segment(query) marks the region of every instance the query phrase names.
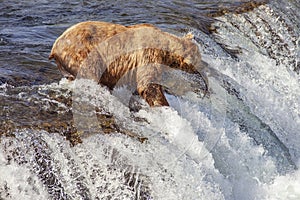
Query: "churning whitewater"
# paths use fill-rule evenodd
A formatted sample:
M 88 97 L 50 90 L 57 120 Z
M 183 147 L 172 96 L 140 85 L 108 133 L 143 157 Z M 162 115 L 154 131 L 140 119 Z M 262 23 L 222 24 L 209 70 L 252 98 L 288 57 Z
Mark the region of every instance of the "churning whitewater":
M 209 84 L 209 96 L 203 97 L 192 91 L 179 96 L 165 93 L 170 106 L 149 108 L 144 101 L 133 95 L 131 88 L 124 86 L 117 87 L 111 92 L 105 87 L 99 85 L 91 80 L 80 79 L 70 82 L 64 78 L 57 83 L 43 84 L 32 86 L 15 86 L 5 83 L 0 86 L 1 99 L 14 101 L 19 106 L 28 105 L 37 107 L 40 112 L 56 112 L 60 117 L 72 112 L 72 118 L 82 141 L 72 145 L 69 139 L 61 133 L 23 127 L 1 136 L 0 141 L 0 199 L 111 199 L 214 200 L 295 200 L 300 199 L 300 104 L 299 51 L 300 29 L 299 2 L 287 0 L 286 4 L 275 2 L 260 6 L 252 11 L 240 14 L 227 14 L 217 18 L 213 25 L 217 31 L 209 36 L 196 28 L 190 30 L 202 54 L 202 59 L 208 64 L 205 70 Z M 99 126 L 99 115 L 112 116 L 119 128 L 113 133 L 107 134 Z M 140 107 L 137 112 L 130 111 L 130 101 L 136 97 Z M 183 74 L 177 74 L 177 80 L 188 78 Z M 281 11 L 283 4 L 292 13 Z

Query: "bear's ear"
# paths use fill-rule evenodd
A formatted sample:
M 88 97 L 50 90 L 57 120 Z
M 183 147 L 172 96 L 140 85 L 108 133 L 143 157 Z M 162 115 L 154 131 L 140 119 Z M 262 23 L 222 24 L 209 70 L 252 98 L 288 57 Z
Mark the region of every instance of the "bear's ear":
M 190 40 L 194 39 L 194 35 L 192 33 L 188 33 L 182 38 Z

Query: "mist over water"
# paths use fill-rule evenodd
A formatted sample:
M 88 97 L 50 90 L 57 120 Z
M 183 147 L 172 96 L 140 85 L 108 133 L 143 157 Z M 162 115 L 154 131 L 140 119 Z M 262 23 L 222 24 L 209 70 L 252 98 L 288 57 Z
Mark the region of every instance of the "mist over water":
M 201 3 L 192 1 L 171 1 L 158 3 L 145 1 L 136 2 L 126 1 L 115 2 L 95 1 L 57 2 L 43 1 L 2 1 L 0 8 L 0 67 L 0 199 L 164 199 L 252 200 L 256 199 L 275 200 L 300 200 L 300 107 L 299 53 L 300 1 L 273 1 L 248 12 L 238 14 L 230 13 L 216 17 L 214 21 L 206 16 L 222 8 L 237 8 L 241 2 L 210 1 Z M 125 86 L 116 87 L 112 92 L 90 80 L 77 80 L 70 82 L 62 77 L 54 64 L 47 60 L 51 47 L 56 38 L 70 25 L 86 20 L 98 20 L 124 24 L 151 23 L 168 32 L 181 36 L 191 32 L 202 54 L 202 58 L 208 65 L 205 71 L 208 77 L 210 94 L 203 98 L 193 91 L 179 96 L 166 94 L 170 107 L 150 108 L 139 98 L 132 95 L 131 89 Z M 128 103 L 132 98 L 137 98 L 142 108 L 137 112 L 131 112 Z M 216 31 L 208 34 L 207 27 L 211 22 Z M 81 134 L 81 142 L 74 142 L 74 133 Z M 176 80 L 182 80 L 187 77 L 180 73 Z

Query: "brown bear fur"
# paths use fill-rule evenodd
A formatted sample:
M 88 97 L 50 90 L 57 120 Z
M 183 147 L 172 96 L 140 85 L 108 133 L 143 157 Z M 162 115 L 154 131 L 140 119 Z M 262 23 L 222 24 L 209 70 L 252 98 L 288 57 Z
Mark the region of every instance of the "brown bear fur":
M 190 35 L 182 38 L 164 32 L 152 25 L 146 24 L 141 24 L 130 26 L 126 26 L 103 22 L 89 21 L 77 24 L 66 30 L 54 43 L 49 59 L 54 58 L 58 67 L 65 77 L 72 79 L 79 77 L 92 79 L 112 89 L 125 74 L 130 74 L 136 82 L 137 91 L 146 101 L 151 106 L 167 106 L 168 103 L 163 93 L 162 87 L 160 83 L 162 72 L 166 66 L 193 74 L 197 74 L 204 80 L 205 88 L 207 90 L 207 79 L 199 72 L 203 66 L 200 65 L 201 61 L 201 56 L 197 45 L 193 42 Z

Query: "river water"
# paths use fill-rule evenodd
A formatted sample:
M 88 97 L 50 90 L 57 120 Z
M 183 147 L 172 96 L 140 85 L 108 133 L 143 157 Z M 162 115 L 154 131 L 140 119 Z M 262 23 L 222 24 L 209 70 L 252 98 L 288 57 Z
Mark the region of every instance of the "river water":
M 246 1 L 158 1 L 66 1 L 58 2 L 43 0 L 11 1 L 0 1 L 0 199 L 159 199 L 252 200 L 256 199 L 275 200 L 300 200 L 300 61 L 300 0 L 275 0 L 242 13 Z M 151 23 L 166 31 L 181 37 L 188 33 L 192 33 L 207 65 L 204 73 L 208 76 L 210 94 L 202 99 L 192 92 L 177 96 L 166 93 L 170 108 L 149 108 L 144 104 L 138 112 L 130 111 L 128 103 L 133 94 L 125 87 L 120 87 L 111 92 L 91 81 L 85 80 L 69 81 L 63 78 L 53 62 L 48 59 L 54 41 L 65 29 L 79 21 L 96 20 L 130 25 L 140 23 Z

